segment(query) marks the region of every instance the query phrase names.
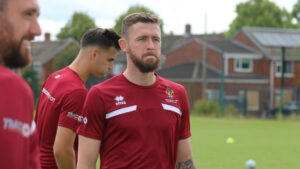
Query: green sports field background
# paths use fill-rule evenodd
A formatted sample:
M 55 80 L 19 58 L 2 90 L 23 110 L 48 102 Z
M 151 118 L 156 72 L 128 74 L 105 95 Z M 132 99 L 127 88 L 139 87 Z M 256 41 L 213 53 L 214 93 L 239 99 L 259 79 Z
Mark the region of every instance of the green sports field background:
M 192 145 L 194 160 L 196 163 L 197 169 L 245 169 L 245 163 L 248 159 L 252 159 L 256 161 L 256 169 L 300 169 L 300 121 L 284 120 L 247 119 L 235 119 L 213 118 L 208 118 L 195 116 L 191 116 Z M 226 141 L 230 136 L 235 141 L 232 143 L 226 143 Z M 99 169 L 99 161 L 96 168 Z
M 191 117 L 192 142 L 194 158 L 198 169 L 245 169 L 245 162 L 249 159 L 255 160 L 257 165 L 256 169 L 300 169 L 300 121 L 276 120 L 252 119 L 244 119 L 240 120 L 236 119 L 213 119 L 197 117 Z M 232 137 L 234 139 L 234 143 L 230 144 L 225 143 L 228 137 Z

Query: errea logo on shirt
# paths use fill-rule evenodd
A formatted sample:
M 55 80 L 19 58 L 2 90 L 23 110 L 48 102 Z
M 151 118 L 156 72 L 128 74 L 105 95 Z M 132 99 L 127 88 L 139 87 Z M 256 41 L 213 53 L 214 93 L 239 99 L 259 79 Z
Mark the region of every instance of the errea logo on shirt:
M 119 105 L 125 105 L 126 103 L 126 101 L 124 101 L 124 97 L 122 96 L 116 96 L 115 99 L 116 103 L 114 104 Z

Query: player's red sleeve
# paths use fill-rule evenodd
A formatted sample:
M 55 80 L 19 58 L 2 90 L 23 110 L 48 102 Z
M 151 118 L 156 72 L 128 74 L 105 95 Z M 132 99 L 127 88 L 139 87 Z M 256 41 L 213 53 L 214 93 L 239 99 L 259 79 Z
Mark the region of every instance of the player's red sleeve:
M 87 91 L 83 89 L 79 89 L 74 91 L 73 91 L 68 94 L 62 99 L 63 101 L 62 106 L 60 112 L 59 118 L 58 125 L 59 126 L 65 127 L 74 130 L 76 133 L 76 131 L 80 124 L 84 120 L 82 114 L 82 110 L 87 93 Z
M 77 133 L 86 137 L 92 138 L 94 139 L 101 140 L 102 138 L 105 122 L 105 115 L 104 102 L 101 96 L 101 92 L 98 88 L 93 87 L 89 92 L 86 99 L 83 110 L 83 116 L 87 118 L 87 123 L 81 123 Z
M 182 99 L 181 106 L 183 109 L 181 120 L 181 128 L 180 139 L 185 139 L 191 136 L 190 125 L 189 108 L 189 103 L 187 95 L 185 89 L 183 88 L 182 96 L 181 97 Z

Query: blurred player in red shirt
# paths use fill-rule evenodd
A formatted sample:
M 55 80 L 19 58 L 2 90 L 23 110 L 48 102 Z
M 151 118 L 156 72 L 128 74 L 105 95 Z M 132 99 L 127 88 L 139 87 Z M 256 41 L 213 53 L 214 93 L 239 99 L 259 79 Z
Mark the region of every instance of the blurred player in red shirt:
M 41 34 L 41 30 L 37 20 L 39 13 L 39 6 L 37 0 L 0 0 L 0 151 L 1 149 L 0 160 L 1 169 L 35 169 L 39 168 L 38 158 L 39 156 L 37 135 L 34 122 L 32 122 L 33 118 L 34 104 L 32 91 L 27 83 L 18 75 L 6 68 L 21 68 L 27 65 L 31 62 L 30 41 L 34 39 L 34 37 Z

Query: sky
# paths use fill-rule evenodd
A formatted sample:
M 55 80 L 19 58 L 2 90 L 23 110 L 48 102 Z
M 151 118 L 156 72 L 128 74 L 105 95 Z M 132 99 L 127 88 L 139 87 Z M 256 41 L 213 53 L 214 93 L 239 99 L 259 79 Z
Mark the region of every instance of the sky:
M 36 38 L 36 40 L 44 40 L 44 33 L 49 32 L 51 33 L 51 40 L 55 40 L 56 35 L 72 16 L 74 12 L 83 12 L 89 15 L 95 22 L 98 27 L 107 28 L 112 28 L 114 25 L 117 18 L 128 10 L 128 8 L 134 5 L 142 5 L 154 11 L 164 22 L 164 31 L 167 33 L 173 32 L 175 34 L 184 34 L 186 24 L 191 24 L 191 30 L 193 34 L 201 34 L 205 32 L 210 33 L 220 33 L 229 30 L 229 26 L 236 16 L 235 7 L 240 3 L 248 1 L 246 0 L 38 0 L 41 10 L 39 20 L 42 31 L 42 35 Z M 290 12 L 297 0 L 269 0 L 271 1 L 281 8 L 284 8 Z

